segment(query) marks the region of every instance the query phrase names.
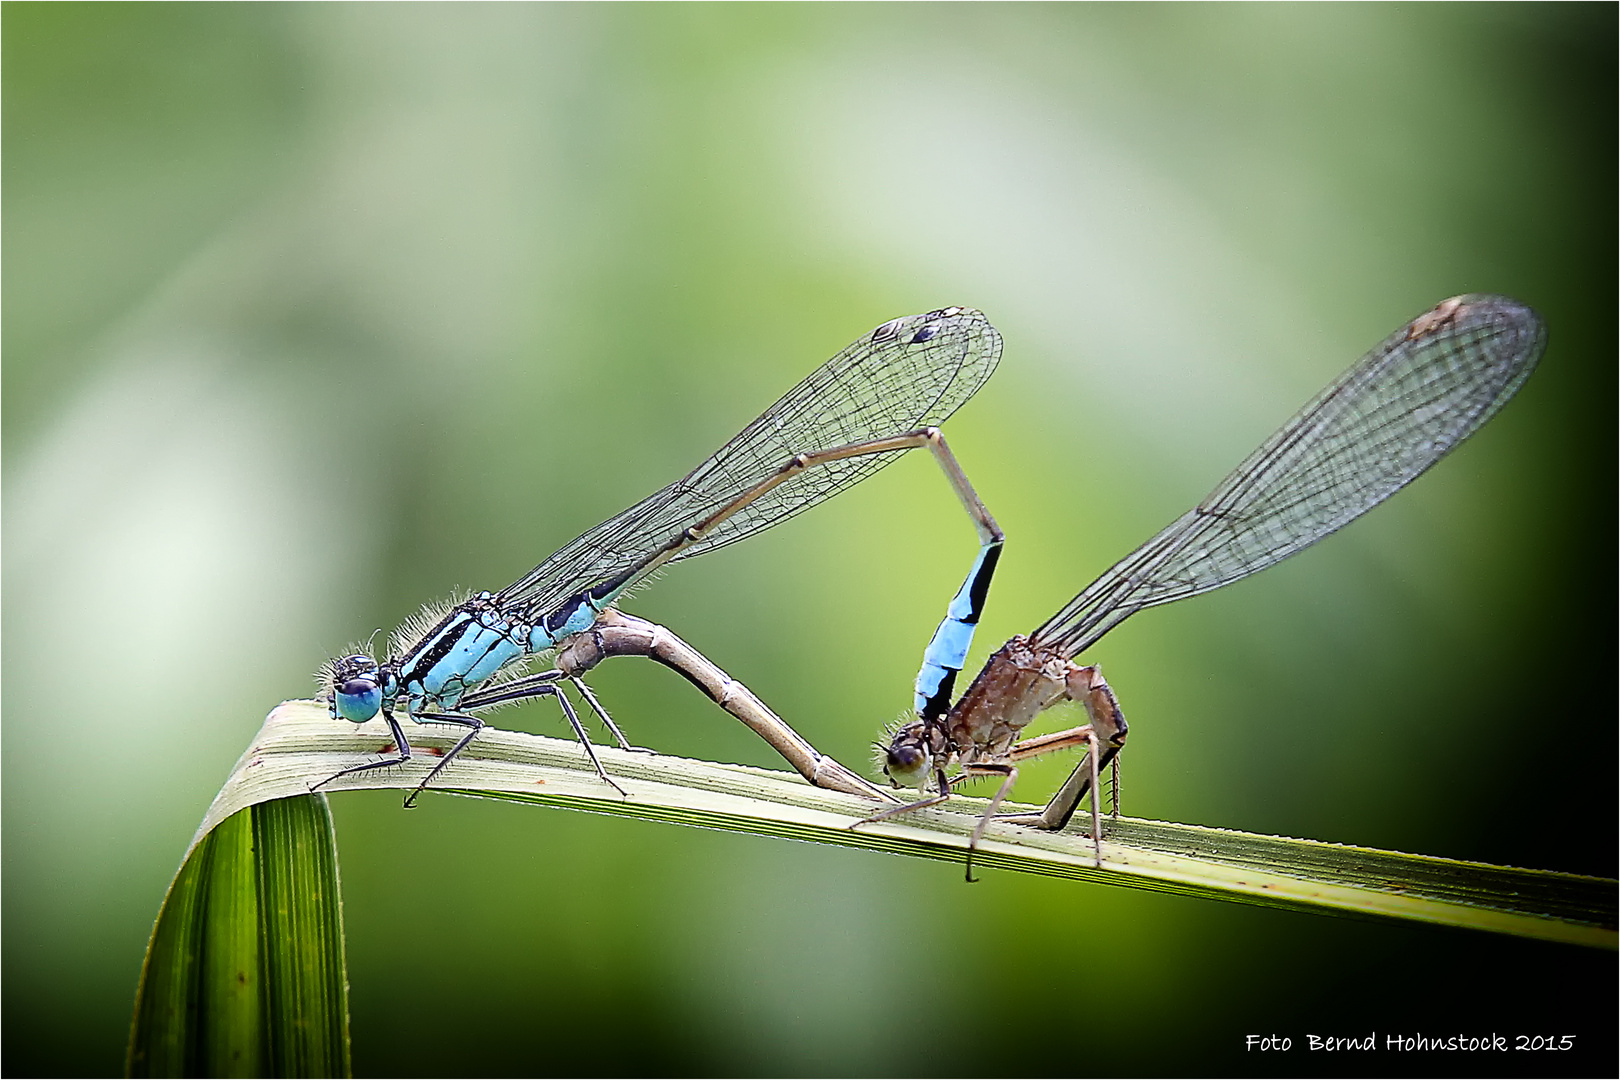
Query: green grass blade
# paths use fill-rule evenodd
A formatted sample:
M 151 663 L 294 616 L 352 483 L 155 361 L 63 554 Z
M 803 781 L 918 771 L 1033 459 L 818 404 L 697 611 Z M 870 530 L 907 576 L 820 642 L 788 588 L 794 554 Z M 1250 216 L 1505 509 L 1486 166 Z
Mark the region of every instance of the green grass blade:
M 1254 904 L 1419 921 L 1611 949 L 1617 945 L 1615 880 L 1484 864 L 1192 826 L 1123 818 L 1106 820 L 1102 867 L 1096 866 L 1090 840 L 1080 831 L 1052 833 L 1000 823 L 992 824 L 974 860 L 980 866 Z M 596 776 L 576 743 L 487 728 L 438 782 L 457 793 L 960 862 L 984 801 L 955 797 L 946 804 L 852 831 L 849 826 L 876 808 L 861 797 L 816 789 L 790 773 L 597 748 L 605 766 L 631 796 L 623 799 Z M 286 797 L 392 746 L 380 721 L 359 725 L 329 719 L 324 704 L 295 700 L 274 710 L 205 818 L 199 839 L 216 823 L 259 800 Z M 408 732 L 419 752 L 410 766 L 348 776 L 331 788 L 413 788 L 457 733 L 423 725 Z
M 348 1076 L 350 1071 L 347 996 L 335 839 L 326 797 L 306 793 L 244 805 L 195 840 L 161 908 L 141 973 L 126 1070 L 130 1076 Z

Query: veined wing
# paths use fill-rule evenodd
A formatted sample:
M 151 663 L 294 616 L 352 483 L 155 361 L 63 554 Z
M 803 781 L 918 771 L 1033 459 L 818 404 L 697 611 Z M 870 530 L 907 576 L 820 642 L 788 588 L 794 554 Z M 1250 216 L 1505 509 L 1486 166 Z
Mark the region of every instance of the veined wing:
M 1310 402 L 1194 508 L 1109 569 L 1033 633 L 1034 641 L 1059 646 L 1072 658 L 1136 611 L 1203 593 L 1263 570 L 1349 523 L 1409 483 L 1490 419 L 1529 377 L 1546 345 L 1546 329 L 1534 310 L 1500 296 L 1470 295 L 1447 300 L 1394 333 Z
M 794 455 L 889 436 L 941 423 L 982 386 L 995 369 L 1003 346 L 1000 335 L 978 310 L 948 308 L 885 323 L 834 356 L 684 477 L 579 536 L 499 594 L 503 607 L 533 621 L 582 589 L 630 569 L 683 530 L 773 473 Z M 884 467 L 902 450 L 832 462 L 795 475 L 716 527 L 711 534 L 676 557 L 684 559 L 743 539 L 812 507 Z

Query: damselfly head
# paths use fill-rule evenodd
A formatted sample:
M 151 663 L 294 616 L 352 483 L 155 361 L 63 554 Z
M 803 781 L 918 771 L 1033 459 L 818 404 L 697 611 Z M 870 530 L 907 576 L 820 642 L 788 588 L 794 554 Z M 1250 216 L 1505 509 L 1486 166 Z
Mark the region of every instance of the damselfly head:
M 368 655 L 356 653 L 328 662 L 322 673 L 333 719 L 341 717 L 355 723 L 364 723 L 377 715 L 383 700 L 383 678 L 377 662 Z
M 893 786 L 923 789 L 934 771 L 933 754 L 925 722 L 919 720 L 911 720 L 889 730 L 889 742 L 874 744 L 876 762 Z

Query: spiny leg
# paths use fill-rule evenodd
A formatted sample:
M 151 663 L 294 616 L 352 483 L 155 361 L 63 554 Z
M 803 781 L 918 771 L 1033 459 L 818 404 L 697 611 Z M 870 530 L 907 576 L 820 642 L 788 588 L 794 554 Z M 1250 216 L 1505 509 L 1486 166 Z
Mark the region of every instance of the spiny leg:
M 414 717 L 419 723 L 433 722 L 464 726 L 470 729 L 439 761 L 405 799 L 403 805 L 407 809 L 412 808 L 416 800 L 426 787 L 476 736 L 486 726 L 484 721 L 471 715 L 456 713 L 425 713 Z
M 853 830 L 861 825 L 879 822 L 911 811 L 941 804 L 949 798 L 951 788 L 955 782 L 960 782 L 964 777 L 959 775 L 954 781 L 948 778 L 942 769 L 936 769 L 936 778 L 937 794 L 906 804 L 889 807 L 877 813 L 850 824 L 847 828 Z
M 1091 796 L 1090 800 L 1092 827 L 1092 836 L 1094 844 L 1095 861 L 1098 868 L 1102 867 L 1100 812 L 1101 794 L 1098 761 L 1101 752 L 1094 736 L 1086 756 L 1091 764 Z
M 1044 829 L 1055 831 L 1065 827 L 1082 799 L 1090 792 L 1093 796 L 1091 801 L 1094 818 L 1099 804 L 1098 780 L 1101 770 L 1113 765 L 1123 745 L 1124 740 L 1122 734 L 1117 742 L 1098 742 L 1096 748 L 1088 752 L 1089 761 L 1082 760 L 1039 814 L 1028 823 Z
M 1087 733 L 1088 752 L 1038 815 L 1028 816 L 1022 823 L 1053 831 L 1060 830 L 1067 824 L 1082 798 L 1090 791 L 1094 840 L 1100 867 L 1100 773 L 1102 768 L 1112 766 L 1128 735 L 1128 726 L 1116 696 L 1096 665 L 1072 666 L 1066 678 L 1067 696 L 1083 706 L 1091 723 L 1069 732 L 1027 740 L 1014 747 L 1012 756 L 1015 760 L 1050 749 L 1056 749 L 1064 736 Z
M 1110 785 L 1109 789 L 1111 816 L 1117 819 L 1120 815 L 1121 798 L 1120 761 L 1120 755 L 1114 754 L 1110 762 Z
M 462 709 L 482 709 L 494 705 L 517 701 L 547 694 L 551 691 L 544 688 L 567 677 L 567 673 L 557 669 L 552 669 L 500 683 L 464 696 L 459 703 Z
M 629 794 L 607 774 L 598 757 L 586 731 L 570 703 L 559 687 L 552 686 L 548 689 L 556 699 L 601 779 L 616 790 L 622 797 L 629 798 Z
M 1088 748 L 1081 764 L 1077 769 L 1089 763 L 1091 825 L 1091 835 L 1093 840 L 1095 865 L 1099 868 L 1102 866 L 1100 813 L 1101 791 L 1099 784 L 1099 769 L 1098 762 L 1100 751 L 1099 742 L 1094 731 L 1088 729 L 1087 736 Z
M 965 878 L 968 883 L 976 883 L 971 873 L 973 856 L 991 819 L 1015 783 L 1018 775 L 1018 769 L 1010 764 L 996 763 L 984 763 L 968 766 L 966 775 L 1000 775 L 1005 778 L 979 820 L 970 838 L 967 852 Z
M 650 748 L 632 745 L 617 726 L 608 712 L 601 704 L 587 684 L 577 676 L 570 676 L 570 681 L 576 689 L 616 739 L 621 749 L 634 752 L 657 753 Z
M 969 884 L 977 881 L 972 875 L 973 856 L 992 818 L 1016 782 L 1018 771 L 1014 766 L 1004 763 L 976 763 L 965 768 L 964 772 L 949 780 L 942 769 L 936 769 L 937 794 L 905 805 L 890 807 L 851 824 L 848 828 L 854 829 L 862 825 L 877 822 L 915 810 L 941 804 L 949 798 L 951 787 L 971 777 L 998 775 L 1003 777 L 1003 781 L 984 812 L 980 817 L 970 837 L 965 863 L 965 878 Z
M 380 761 L 370 762 L 344 769 L 308 789 L 313 792 L 344 776 L 408 763 L 412 758 L 411 748 L 391 710 L 384 706 L 382 714 L 394 737 L 398 756 Z
M 476 709 L 553 694 L 552 685 L 566 678 L 572 684 L 615 738 L 621 749 L 652 753 L 652 749 L 631 745 L 622 732 L 588 686 L 578 677 L 579 670 L 554 669 L 521 677 L 466 696 L 460 701 L 463 709 Z
M 553 669 L 502 683 L 485 691 L 467 695 L 461 702 L 463 708 L 481 708 L 553 694 L 552 685 L 565 678 L 570 681 L 616 739 L 620 747 L 625 750 L 652 753 L 649 748 L 635 746 L 630 743 L 588 686 L 573 672 L 560 669 Z
M 555 698 L 590 759 L 600 778 L 627 799 L 629 794 L 607 774 L 598 757 L 586 731 L 569 701 L 553 680 L 566 677 L 564 672 L 557 671 L 542 673 L 502 685 L 489 692 L 469 696 L 463 700 L 464 706 L 477 708 L 535 697 L 550 696 Z M 484 722 L 464 713 L 450 714 L 422 714 L 417 719 L 421 721 L 454 723 L 469 726 L 475 721 L 478 726 L 452 748 L 417 789 L 417 793 L 460 752 L 484 726 Z
M 1026 815 L 1027 820 L 1017 822 L 1052 831 L 1060 830 L 1066 826 L 1083 798 L 1091 791 L 1101 770 L 1112 765 L 1122 746 L 1099 742 L 1100 755 L 1091 754 L 1096 760 L 1095 765 L 1085 760 L 1081 761 L 1039 814 Z
M 1092 801 L 1092 834 L 1096 863 L 1101 867 L 1101 831 L 1097 797 L 1098 755 L 1100 744 L 1094 725 L 1088 725 L 1023 740 L 1013 746 L 1008 756 L 1013 761 L 1022 761 L 1056 751 L 1082 746 L 1086 748 L 1086 754 L 1059 792 L 1040 814 L 1003 815 L 1002 820 L 1049 830 L 1061 829 L 1067 822 L 1085 789 L 1074 795 L 1071 801 L 1060 802 L 1066 789 L 1079 777 L 1087 778 L 1094 794 Z M 1053 820 L 1051 816 L 1054 806 L 1067 807 L 1060 820 Z

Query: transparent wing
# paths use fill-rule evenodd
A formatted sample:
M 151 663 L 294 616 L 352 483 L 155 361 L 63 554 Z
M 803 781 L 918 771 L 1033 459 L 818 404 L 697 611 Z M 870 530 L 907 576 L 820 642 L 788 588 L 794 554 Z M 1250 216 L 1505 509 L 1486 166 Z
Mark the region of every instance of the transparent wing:
M 793 455 L 884 437 L 943 422 L 984 384 L 996 367 L 1002 348 L 1001 336 L 978 310 L 948 308 L 885 323 L 834 356 L 684 477 L 571 541 L 499 595 L 502 607 L 533 621 L 582 589 L 630 569 L 687 527 L 778 470 Z M 683 559 L 733 543 L 809 509 L 888 464 L 902 450 L 830 463 L 798 474 L 720 524 L 709 536 L 676 557 Z
M 1072 658 L 1136 611 L 1210 591 L 1265 569 L 1349 523 L 1416 478 L 1492 417 L 1530 376 L 1546 345 L 1546 329 L 1534 310 L 1504 297 L 1472 295 L 1449 299 L 1396 332 L 1311 401 L 1195 507 L 1104 573 L 1033 633 L 1037 642 L 1059 646 Z

